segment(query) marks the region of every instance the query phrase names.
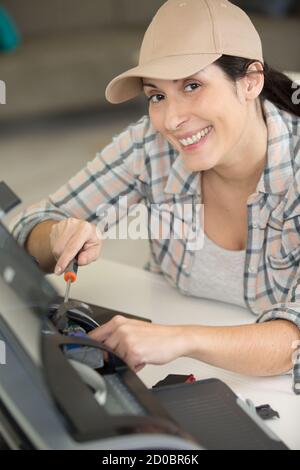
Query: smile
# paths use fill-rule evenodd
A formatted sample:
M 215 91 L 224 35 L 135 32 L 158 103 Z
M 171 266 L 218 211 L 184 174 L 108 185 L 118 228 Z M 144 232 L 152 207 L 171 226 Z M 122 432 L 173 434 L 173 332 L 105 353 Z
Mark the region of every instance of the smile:
M 185 139 L 180 139 L 179 142 L 185 147 L 189 147 L 187 146 L 193 145 L 199 142 L 204 138 L 205 138 L 208 133 L 209 135 L 209 133 L 213 127 L 212 126 L 208 126 L 197 133 Z
M 197 150 L 205 144 L 210 135 L 213 128 L 213 126 L 208 126 L 200 132 L 186 139 L 180 139 L 179 141 L 182 147 L 186 152 L 190 151 Z

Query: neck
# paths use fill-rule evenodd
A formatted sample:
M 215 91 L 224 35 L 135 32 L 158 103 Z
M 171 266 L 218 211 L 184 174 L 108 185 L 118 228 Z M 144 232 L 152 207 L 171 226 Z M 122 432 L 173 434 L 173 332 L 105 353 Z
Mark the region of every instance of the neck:
M 265 122 L 261 105 L 259 99 L 250 113 L 247 125 L 239 142 L 233 152 L 224 158 L 224 162 L 210 170 L 211 178 L 217 182 L 233 189 L 250 191 L 254 191 L 265 166 L 267 155 L 267 127 Z

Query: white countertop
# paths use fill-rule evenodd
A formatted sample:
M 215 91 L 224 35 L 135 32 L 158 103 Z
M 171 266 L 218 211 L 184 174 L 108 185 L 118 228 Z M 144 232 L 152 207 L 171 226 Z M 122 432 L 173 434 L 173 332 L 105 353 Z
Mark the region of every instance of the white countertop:
M 292 79 L 292 80 L 300 83 L 300 72 L 291 71 L 288 71 L 284 72 L 288 77 Z
M 129 313 L 150 318 L 154 323 L 178 324 L 230 325 L 251 323 L 255 322 L 255 317 L 247 310 L 233 305 L 201 299 L 183 296 L 167 283 L 162 276 L 150 273 L 137 268 L 102 259 L 86 267 L 79 269 L 77 282 L 72 285 L 70 294 L 73 298 Z M 163 366 L 147 366 L 138 374 L 145 384 L 150 387 L 170 373 L 185 374 L 194 374 L 197 379 L 204 379 L 214 377 L 221 379 L 238 395 L 252 400 L 256 406 L 269 403 L 280 414 L 280 418 L 265 422 L 291 449 L 300 449 L 300 396 L 296 396 L 292 390 L 292 376 L 283 376 L 263 378 L 256 378 L 244 376 L 210 366 L 199 361 L 187 358 L 181 358 Z M 48 277 L 63 296 L 65 289 L 65 283 L 62 277 L 52 275 Z

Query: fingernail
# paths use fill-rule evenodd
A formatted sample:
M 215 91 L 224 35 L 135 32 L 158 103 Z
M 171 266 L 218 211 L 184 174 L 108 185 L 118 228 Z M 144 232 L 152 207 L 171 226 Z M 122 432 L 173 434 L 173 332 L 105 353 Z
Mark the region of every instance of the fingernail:
M 60 266 L 56 266 L 55 269 L 54 273 L 57 275 L 60 275 L 62 272 L 62 268 Z

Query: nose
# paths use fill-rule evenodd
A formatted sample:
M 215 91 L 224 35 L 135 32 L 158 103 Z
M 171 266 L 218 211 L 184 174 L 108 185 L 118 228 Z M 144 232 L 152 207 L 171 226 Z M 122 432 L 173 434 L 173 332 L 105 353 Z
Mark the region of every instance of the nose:
M 165 129 L 168 131 L 174 131 L 181 127 L 181 125 L 188 121 L 188 111 L 183 101 L 177 98 L 174 98 L 166 100 L 166 105 L 164 109 L 165 113 L 164 119 Z

